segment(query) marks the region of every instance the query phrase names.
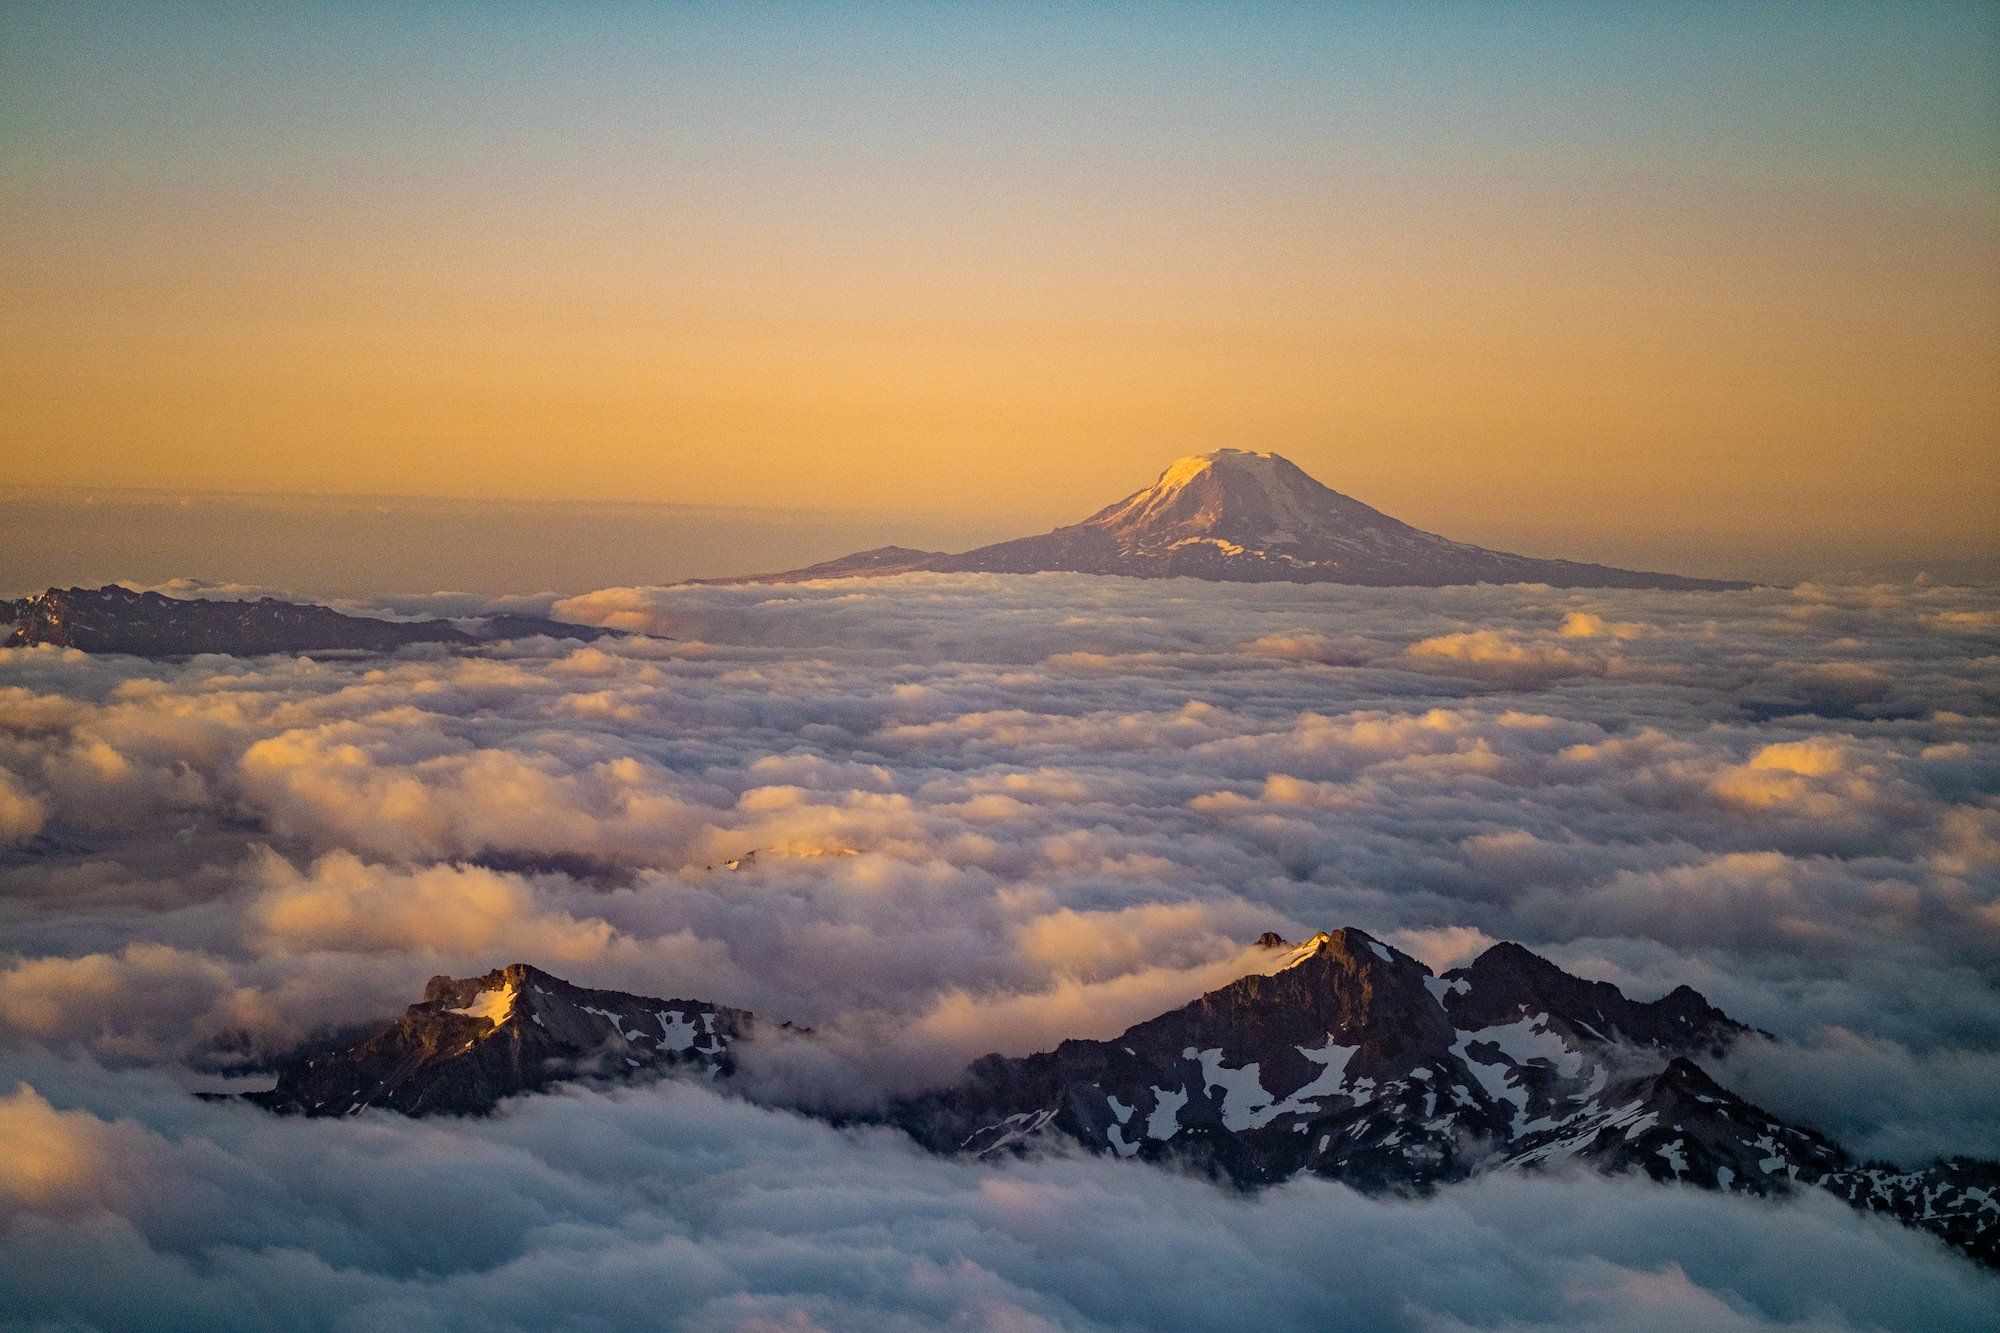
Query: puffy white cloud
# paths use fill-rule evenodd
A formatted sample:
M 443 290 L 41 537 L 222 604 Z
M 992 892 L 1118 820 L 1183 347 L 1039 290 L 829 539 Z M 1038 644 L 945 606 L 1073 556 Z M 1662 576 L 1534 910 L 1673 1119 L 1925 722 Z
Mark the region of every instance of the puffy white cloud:
M 158 944 L 132 943 L 115 953 L 25 959 L 0 973 L 0 1024 L 30 1036 L 82 1040 L 109 1054 L 130 1057 L 157 1056 L 173 1049 L 167 1032 L 182 1031 L 211 1036 L 240 1024 L 249 1015 L 238 1007 L 247 997 L 235 986 L 226 965 L 207 955 Z
M 1757 1040 L 1738 1043 L 1716 1072 L 1742 1094 L 1779 1113 L 1825 1130 L 1860 1156 L 1906 1162 L 1962 1153 L 2000 1160 L 2000 1118 L 1991 1113 L 2000 1103 L 2000 1050 L 1954 1048 L 1915 1050 L 1901 1043 L 1832 1026 L 1797 1042 Z
M 1408 928 L 1393 932 L 1389 939 L 1392 943 L 1439 974 L 1469 963 L 1481 953 L 1498 942 L 1477 928 L 1462 926 L 1445 926 L 1432 928 Z
M 27 840 L 40 831 L 47 817 L 47 803 L 26 790 L 20 781 L 4 770 L 0 770 L 0 845 Z
M 1608 622 L 1600 614 L 1584 611 L 1569 611 L 1556 632 L 1560 638 L 1591 638 L 1610 637 L 1618 639 L 1639 638 L 1648 631 L 1648 626 L 1637 622 Z
M 333 950 L 370 952 L 430 950 L 509 958 L 547 958 L 552 968 L 602 957 L 615 933 L 602 918 L 580 919 L 541 907 L 531 886 L 520 876 L 466 865 L 436 865 L 408 873 L 365 864 L 350 852 L 323 856 L 303 875 L 278 857 L 266 855 L 261 872 L 271 886 L 249 909 L 257 947 L 278 952 Z
M 0 1200 L 0 1275 L 15 1317 L 117 1327 L 478 1328 L 674 1324 L 694 1328 L 1278 1328 L 1653 1327 L 1973 1329 L 1987 1327 L 1999 1283 L 1924 1238 L 1813 1195 L 1778 1205 L 1639 1183 L 1581 1179 L 1492 1178 L 1426 1201 L 1367 1200 L 1335 1184 L 1306 1180 L 1252 1198 L 1133 1163 L 1064 1157 L 996 1166 L 930 1159 L 887 1131 L 843 1131 L 684 1085 L 531 1098 L 491 1121 L 415 1122 L 374 1114 L 336 1123 L 277 1120 L 244 1108 L 188 1103 L 149 1077 L 34 1060 L 26 1072 L 51 1090 L 0 1097 L 0 1121 L 32 1154 L 32 1168 Z
M 49 650 L 0 650 L 0 874 L 0 1035 L 124 1062 L 229 1067 L 314 1033 L 396 1014 L 430 975 L 533 961 L 583 983 L 709 998 L 812 1024 L 822 1041 L 773 1051 L 749 1071 L 761 1093 L 798 1104 L 854 1106 L 945 1075 L 969 1056 L 1109 1033 L 1258 965 L 1255 936 L 1355 923 L 1441 968 L 1509 938 L 1648 996 L 1685 982 L 1785 1040 L 1728 1068 L 1745 1091 L 1895 1158 L 1992 1149 L 1987 1054 L 2000 1038 L 2000 681 L 1990 593 L 1920 586 L 1694 594 L 1507 588 L 1413 590 L 926 575 L 825 585 L 607 590 L 562 603 L 561 614 L 676 637 L 351 659 L 145 663 Z M 670 1240 L 696 1223 L 647 1202 L 651 1239 L 608 1245 L 595 1273 L 559 1241 L 596 1185 L 546 1144 L 483 1205 L 549 1219 L 549 1241 L 486 1238 L 478 1270 L 417 1279 L 379 1258 L 395 1227 L 340 1221 L 341 1244 L 300 1241 L 288 1280 L 423 1327 L 448 1289 L 504 1322 L 510 1296 L 588 1290 L 588 1304 L 716 1274 L 707 1321 L 1101 1323 L 1105 1313 L 1041 1267 L 948 1256 L 923 1249 L 874 1187 L 875 1259 L 822 1251 L 817 1222 L 783 1236 L 819 1264 L 892 1264 L 880 1295 L 777 1285 Z M 1494 1222 L 1500 1239 L 1441 1256 L 1542 1274 L 1518 1317 L 1627 1325 L 1646 1298 L 1688 1321 L 1833 1318 L 1720 1277 L 1696 1229 L 1575 1268 Z M 1245 1269 L 1291 1290 L 1260 1255 L 1290 1254 L 1270 1217 L 1347 1236 L 1344 1208 L 1404 1239 L 1467 1222 L 1455 1203 L 1232 1212 L 1191 1184 L 1105 1166 L 1049 1210 L 1173 1209 L 1258 1235 Z M 727 1156 L 726 1133 L 772 1134 L 893 1179 L 906 1169 L 952 1199 L 984 1197 L 980 1174 L 703 1101 L 673 1131 Z M 165 1279 L 223 1272 L 136 1225 L 129 1161 L 63 1214 L 64 1240 Z M 285 1185 L 232 1239 L 246 1283 L 188 1297 L 202 1315 L 282 1286 L 277 1255 L 311 1211 Z M 556 1111 L 523 1107 L 489 1126 L 396 1127 L 425 1153 L 499 1153 L 505 1125 Z M 12 1108 L 51 1143 L 73 1131 L 116 1156 L 49 1086 Z M 147 1162 L 166 1149 L 118 1127 L 138 1074 L 102 1082 L 91 1115 Z M 1577 1185 L 1577 1210 L 1646 1218 L 1670 1207 L 1643 1190 Z M 616 1143 L 627 1101 L 558 1099 L 574 1132 Z M 1788 1210 L 1790 1234 L 1869 1254 L 1866 1225 Z M 265 1139 L 223 1116 L 196 1135 L 235 1167 Z M 1369 1305 L 1384 1326 L 1480 1320 L 1481 1310 L 1425 1295 L 1420 1318 Z M 1755 1233 L 1755 1206 L 1721 1204 L 1704 1225 Z M 1129 1287 L 1138 1260 L 1109 1250 L 1097 1257 Z M 178 1145 L 175 1111 L 158 1109 L 150 1133 Z M 925 1283 L 954 1295 L 931 1306 L 900 1304 Z M 1802 1254 L 1759 1252 L 1800 1281 Z M 1372 1262 L 1377 1249 L 1354 1239 L 1341 1262 Z M 1877 1309 L 1846 1287 L 1838 1311 Z M 14 1231 L 0 1260 L 33 1253 Z
M 1601 675 L 1610 667 L 1609 658 L 1577 651 L 1551 643 L 1537 641 L 1511 631 L 1481 630 L 1428 637 L 1413 644 L 1406 650 L 1410 658 L 1476 677 L 1488 678 L 1521 688 L 1570 676 Z

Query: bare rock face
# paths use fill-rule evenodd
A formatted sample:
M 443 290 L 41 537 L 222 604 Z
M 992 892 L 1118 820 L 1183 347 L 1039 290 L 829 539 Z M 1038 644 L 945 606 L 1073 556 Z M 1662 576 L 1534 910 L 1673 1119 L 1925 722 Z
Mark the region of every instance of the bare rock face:
M 1435 977 L 1420 962 L 1351 927 L 1293 946 L 1273 938 L 1274 971 L 1244 978 L 1107 1042 L 1065 1042 L 1051 1054 L 977 1062 L 965 1086 L 915 1103 L 903 1118 L 933 1148 L 987 1151 L 1011 1143 L 1027 1121 L 1103 1152 L 1182 1161 L 1248 1185 L 1310 1171 L 1371 1188 L 1421 1187 L 1471 1174 L 1521 1140 L 1600 1104 L 1600 1094 L 1635 1061 L 1653 1066 L 1686 1052 L 1716 1049 L 1744 1030 L 1694 996 L 1692 1005 L 1679 993 L 1649 1005 L 1630 1001 L 1613 986 L 1579 980 L 1516 945 L 1496 945 L 1472 965 Z
M 1445 1008 L 1458 1028 L 1475 1029 L 1513 1021 L 1527 1015 L 1544 1014 L 1572 1041 L 1616 1042 L 1666 1052 L 1718 1052 L 1737 1037 L 1751 1031 L 1712 1006 L 1695 990 L 1682 985 L 1657 1002 L 1641 1003 L 1629 1000 L 1613 985 L 1576 978 L 1518 944 L 1500 942 L 1485 951 L 1469 966 L 1445 972 Z
M 1749 585 L 1501 553 L 1424 532 L 1327 487 L 1279 455 L 1224 449 L 1176 460 L 1153 485 L 1067 527 L 954 555 L 887 547 L 796 570 L 735 582 L 787 582 L 914 572 L 1030 573 L 1060 571 L 1153 578 L 1182 577 L 1245 582 L 1321 582 L 1390 586 L 1432 586 L 1479 583 L 1543 583 L 1564 587 L 1606 587 L 1715 590 Z
M 1578 1169 L 1762 1196 L 1819 1185 L 1858 1206 L 1928 1230 L 1989 1264 L 2000 1251 L 2000 1165 L 1956 1159 L 1913 1172 L 1861 1167 L 1822 1133 L 1787 1123 L 1719 1086 L 1696 1061 L 1750 1032 L 1685 986 L 1654 1002 L 1634 1002 L 1613 986 L 1573 976 L 1516 944 L 1496 945 L 1468 966 L 1436 976 L 1419 962 L 1356 929 L 1345 929 L 1293 946 L 1267 934 L 1273 971 L 1244 978 L 1107 1041 L 1066 1041 L 1048 1054 L 978 1060 L 958 1086 L 907 1101 L 892 1117 L 932 1150 L 981 1156 L 1028 1152 L 1066 1141 L 1095 1152 L 1173 1164 L 1252 1187 L 1310 1172 L 1367 1191 L 1425 1191 L 1491 1171 Z
M 1311 1173 L 1369 1192 L 1425 1192 L 1492 1171 L 1581 1170 L 1756 1196 L 1821 1187 L 1856 1206 L 1926 1230 L 1984 1263 L 2000 1265 L 2000 1164 L 1953 1158 L 1916 1170 L 1860 1164 L 1812 1127 L 1790 1124 L 1718 1085 L 1697 1062 L 1750 1031 L 1683 986 L 1655 1002 L 1631 1001 L 1617 987 L 1576 977 L 1516 944 L 1503 944 L 1444 974 L 1351 927 L 1294 944 L 1267 933 L 1267 967 L 1105 1040 L 1070 1040 L 1038 1055 L 978 1059 L 955 1085 L 896 1103 L 881 1117 L 935 1152 L 987 1158 L 1060 1148 L 1157 1162 L 1252 1188 Z M 577 1079 L 630 1080 L 673 1074 L 726 1081 L 740 1051 L 766 1029 L 748 1013 L 696 1000 L 664 1000 L 576 986 L 519 963 L 475 979 L 436 978 L 400 1021 L 345 1049 L 303 1053 L 283 1067 L 276 1088 L 250 1099 L 277 1111 L 329 1117 L 377 1107 L 414 1114 L 490 1112 L 502 1099 Z
M 390 652 L 408 645 L 432 643 L 463 647 L 492 640 L 542 635 L 589 641 L 614 632 L 513 613 L 471 618 L 464 626 L 448 620 L 395 621 L 345 614 L 324 606 L 266 598 L 250 601 L 178 598 L 111 585 L 98 589 L 50 589 L 42 594 L 1 605 L 14 625 L 3 646 L 22 647 L 45 644 L 97 653 L 118 653 L 150 658 L 177 658 L 209 653 L 243 656 L 328 651 Z
M 282 1069 L 276 1088 L 248 1098 L 274 1111 L 333 1117 L 376 1106 L 409 1114 L 489 1112 L 503 1098 L 585 1078 L 623 1079 L 680 1068 L 715 1078 L 733 1069 L 731 1047 L 752 1029 L 749 1013 L 692 1000 L 667 1000 L 578 987 L 526 964 L 515 964 L 474 979 L 435 978 L 399 1022 L 345 1050 L 297 1058 Z

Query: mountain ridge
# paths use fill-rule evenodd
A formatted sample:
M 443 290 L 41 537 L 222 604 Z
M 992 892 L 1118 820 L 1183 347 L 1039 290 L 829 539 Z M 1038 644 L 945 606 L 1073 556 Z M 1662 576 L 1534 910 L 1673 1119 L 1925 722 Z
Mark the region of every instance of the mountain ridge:
M 1295 944 L 1266 934 L 1267 966 L 1104 1040 L 1070 1039 L 1035 1055 L 980 1057 L 953 1084 L 896 1100 L 878 1113 L 842 1121 L 893 1125 L 934 1153 L 988 1159 L 1061 1146 L 1186 1170 L 1251 1189 L 1310 1174 L 1374 1193 L 1424 1193 L 1496 1171 L 1577 1169 L 1755 1196 L 1822 1187 L 1854 1206 L 1927 1230 L 1979 1261 L 2000 1267 L 2000 1164 L 1955 1157 L 1912 1170 L 1859 1163 L 1817 1130 L 1789 1123 L 1727 1090 L 1698 1063 L 1751 1031 L 1684 985 L 1653 1001 L 1632 1001 L 1613 985 L 1578 978 L 1519 945 L 1502 944 L 1443 974 L 1351 926 Z M 577 986 L 519 962 L 472 979 L 435 978 L 399 1020 L 347 1048 L 304 1052 L 281 1067 L 276 1087 L 246 1099 L 271 1110 L 322 1118 L 380 1108 L 414 1115 L 491 1113 L 506 1099 L 578 1080 L 613 1082 L 691 1074 L 728 1086 L 739 1055 L 772 1028 L 812 1034 L 708 1001 L 661 999 Z
M 309 1055 L 284 1065 L 275 1088 L 245 1098 L 270 1110 L 314 1116 L 350 1115 L 372 1106 L 412 1114 L 489 1112 L 501 1099 L 584 1078 L 630 1078 L 634 1072 L 693 1066 L 712 1079 L 733 1070 L 730 1047 L 754 1027 L 751 1013 L 695 1000 L 661 999 L 577 986 L 529 964 L 515 963 L 475 978 L 433 977 L 421 999 L 393 1024 L 348 1048 Z
M 516 613 L 495 613 L 464 618 L 466 626 L 444 618 L 400 621 L 344 613 L 318 604 L 267 597 L 251 600 L 180 598 L 108 584 L 98 588 L 56 588 L 14 601 L 0 601 L 0 627 L 12 624 L 0 647 L 27 647 L 45 645 L 150 658 L 179 658 L 208 653 L 237 656 L 324 651 L 392 652 L 415 643 L 470 647 L 505 638 L 547 636 L 591 642 L 619 632 Z

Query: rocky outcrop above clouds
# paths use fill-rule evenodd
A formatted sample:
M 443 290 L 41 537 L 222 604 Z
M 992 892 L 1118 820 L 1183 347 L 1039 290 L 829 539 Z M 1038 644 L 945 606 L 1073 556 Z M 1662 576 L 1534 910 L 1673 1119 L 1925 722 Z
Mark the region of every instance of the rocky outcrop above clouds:
M 52 588 L 41 594 L 0 605 L 0 615 L 13 625 L 3 644 L 10 647 L 46 645 L 151 658 L 177 658 L 209 653 L 242 656 L 329 651 L 389 652 L 413 644 L 473 645 L 492 640 L 544 636 L 589 641 L 605 637 L 614 631 L 519 614 L 476 616 L 459 621 L 439 619 L 395 620 L 346 614 L 324 606 L 265 597 L 254 600 L 190 599 L 110 585 L 99 588 Z
M 1684 986 L 1653 1002 L 1631 1001 L 1616 987 L 1576 977 L 1515 944 L 1495 944 L 1470 964 L 1441 973 L 1360 930 L 1347 928 L 1294 945 L 1267 934 L 1268 966 L 1107 1040 L 1068 1040 L 1039 1055 L 979 1059 L 954 1086 L 897 1102 L 882 1117 L 937 1153 L 989 1159 L 1059 1145 L 1195 1171 L 1250 1188 L 1314 1174 L 1369 1192 L 1423 1192 L 1495 1171 L 1578 1169 L 1740 1194 L 1773 1195 L 1820 1185 L 1856 1207 L 1929 1231 L 1985 1263 L 2000 1261 L 2000 1166 L 1958 1158 L 1915 1171 L 1863 1166 L 1817 1130 L 1787 1123 L 1722 1087 L 1697 1062 L 1750 1032 Z M 414 1114 L 491 1112 L 503 1099 L 573 1080 L 627 1080 L 677 1074 L 724 1078 L 760 1029 L 749 1013 L 694 1000 L 666 1000 L 578 987 L 524 964 L 466 980 L 438 977 L 399 1022 L 346 1049 L 301 1055 L 283 1069 L 276 1088 L 249 1098 L 273 1110 L 333 1117 L 376 1107 Z
M 486 1112 L 506 1097 L 542 1090 L 563 1081 L 684 1070 L 714 1078 L 732 1069 L 731 1046 L 751 1030 L 750 1014 L 700 1001 L 659 999 L 579 987 L 523 963 L 474 979 L 432 978 L 422 1002 L 412 1005 L 399 1021 L 351 1047 L 297 1058 L 283 1068 L 275 1088 L 248 1098 L 272 1110 L 316 1116 L 344 1115 L 375 1106 L 409 1114 Z

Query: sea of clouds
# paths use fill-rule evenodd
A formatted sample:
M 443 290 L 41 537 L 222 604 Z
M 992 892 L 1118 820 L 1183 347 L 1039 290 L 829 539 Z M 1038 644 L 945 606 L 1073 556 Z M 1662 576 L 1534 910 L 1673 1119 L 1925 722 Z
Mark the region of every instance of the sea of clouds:
M 113 1328 L 876 1327 L 1987 1327 L 2000 1309 L 2000 1282 L 1926 1238 L 1814 1196 L 1776 1204 L 1597 1178 L 1488 1178 L 1423 1201 L 1372 1201 L 1316 1180 L 1249 1197 L 1133 1163 L 1065 1158 L 992 1167 L 928 1158 L 888 1131 L 835 1130 L 794 1110 L 854 1110 L 947 1078 L 970 1057 L 1112 1034 L 1261 965 L 1255 936 L 1359 925 L 1442 969 L 1506 938 L 1649 999 L 1685 982 L 1766 1032 L 1713 1070 L 1737 1091 L 1877 1159 L 2000 1153 L 2000 598 L 1925 584 L 1693 593 L 1239 586 L 1047 576 L 919 576 L 818 585 L 610 589 L 554 603 L 562 618 L 660 636 L 368 658 L 149 663 L 52 649 L 0 650 L 0 1283 L 0 1322 Z M 268 1085 L 268 1060 L 306 1039 L 396 1015 L 434 974 L 472 975 L 521 960 L 584 983 L 731 1004 L 814 1027 L 816 1040 L 775 1045 L 744 1076 L 759 1105 L 683 1085 L 529 1098 L 489 1121 L 282 1121 L 189 1092 Z M 486 601 L 444 594 L 376 602 L 383 614 L 470 614 Z

